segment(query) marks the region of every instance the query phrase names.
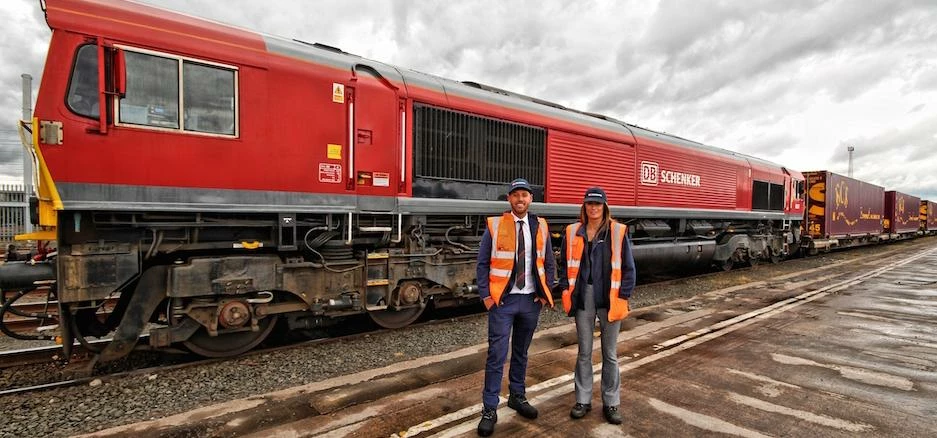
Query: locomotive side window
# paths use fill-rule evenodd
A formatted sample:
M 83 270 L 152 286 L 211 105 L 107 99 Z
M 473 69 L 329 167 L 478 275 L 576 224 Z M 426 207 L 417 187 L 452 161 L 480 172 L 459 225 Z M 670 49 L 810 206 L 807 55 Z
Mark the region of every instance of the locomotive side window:
M 782 211 L 784 210 L 784 186 L 781 184 L 769 184 L 769 210 Z
M 97 47 L 93 45 L 83 45 L 78 49 L 70 78 L 66 100 L 67 106 L 75 113 L 83 116 L 95 118 L 99 118 L 98 77 L 98 64 Z
M 234 135 L 235 71 L 189 62 L 184 62 L 184 122 L 186 130 L 220 134 Z
M 237 136 L 237 68 L 187 58 L 131 48 L 122 48 L 125 55 L 126 95 L 118 101 L 118 124 L 143 126 L 161 129 L 229 136 Z
M 126 91 L 126 97 L 120 101 L 119 119 L 121 123 L 167 128 L 179 128 L 179 83 L 178 60 L 151 55 L 127 51 L 125 55 L 127 84 Z
M 752 187 L 752 210 L 767 210 L 782 211 L 784 208 L 783 204 L 784 198 L 784 185 L 754 180 Z

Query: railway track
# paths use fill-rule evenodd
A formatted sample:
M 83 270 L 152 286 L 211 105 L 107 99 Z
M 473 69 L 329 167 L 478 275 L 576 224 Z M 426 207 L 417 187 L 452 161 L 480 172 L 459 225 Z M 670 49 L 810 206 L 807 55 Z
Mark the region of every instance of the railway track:
M 28 292 L 11 305 L 9 310 L 3 316 L 3 322 L 6 328 L 16 333 L 27 335 L 32 335 L 41 328 L 46 327 L 54 328 L 58 323 L 58 302 L 49 293 L 49 287 L 41 287 Z M 106 318 L 117 304 L 119 295 L 106 299 L 98 313 L 99 317 Z M 50 318 L 23 317 L 19 314 L 37 315 L 36 314 L 48 315 Z M 12 297 L 12 292 L 3 291 L 2 303 Z M 7 336 L 3 332 L 0 336 Z

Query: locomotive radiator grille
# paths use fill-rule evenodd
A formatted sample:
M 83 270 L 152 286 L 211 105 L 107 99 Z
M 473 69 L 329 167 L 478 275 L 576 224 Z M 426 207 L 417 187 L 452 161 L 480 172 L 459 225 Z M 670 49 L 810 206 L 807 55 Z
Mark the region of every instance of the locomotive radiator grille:
M 415 104 L 414 109 L 414 195 L 420 197 L 440 197 L 466 199 L 496 200 L 505 193 L 510 181 L 519 177 L 527 178 L 535 190 L 542 193 L 544 182 L 546 130 L 542 128 L 420 104 Z

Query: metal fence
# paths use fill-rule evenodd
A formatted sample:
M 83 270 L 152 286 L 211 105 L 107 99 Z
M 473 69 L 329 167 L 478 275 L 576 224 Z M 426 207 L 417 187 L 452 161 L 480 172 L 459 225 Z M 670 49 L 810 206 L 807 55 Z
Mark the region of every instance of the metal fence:
M 29 231 L 28 199 L 23 185 L 19 184 L 0 184 L 0 245 L 2 245 L 1 251 L 5 251 L 8 245 L 14 242 L 14 235 L 25 233 Z M 18 244 L 17 246 L 26 246 Z

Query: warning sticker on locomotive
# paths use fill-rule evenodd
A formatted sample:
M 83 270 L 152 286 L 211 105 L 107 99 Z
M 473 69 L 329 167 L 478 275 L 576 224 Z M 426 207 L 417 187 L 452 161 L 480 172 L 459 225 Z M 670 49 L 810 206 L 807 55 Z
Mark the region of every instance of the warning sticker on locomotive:
M 327 157 L 330 159 L 342 159 L 342 145 L 338 144 L 327 144 Z
M 388 187 L 390 184 L 389 173 L 378 172 L 374 172 L 373 177 L 373 185 L 375 186 Z
M 344 85 L 337 83 L 333 83 L 332 88 L 332 99 L 334 103 L 344 103 L 345 99 L 344 89 Z
M 318 178 L 319 182 L 328 183 L 341 183 L 342 165 L 329 163 L 319 163 L 319 176 Z

